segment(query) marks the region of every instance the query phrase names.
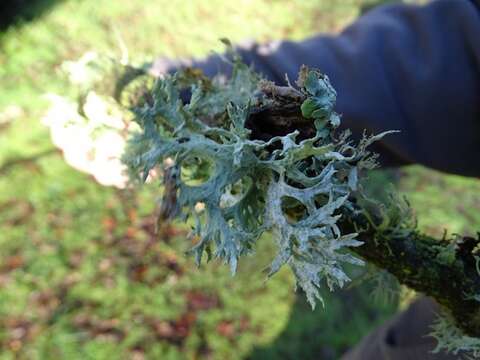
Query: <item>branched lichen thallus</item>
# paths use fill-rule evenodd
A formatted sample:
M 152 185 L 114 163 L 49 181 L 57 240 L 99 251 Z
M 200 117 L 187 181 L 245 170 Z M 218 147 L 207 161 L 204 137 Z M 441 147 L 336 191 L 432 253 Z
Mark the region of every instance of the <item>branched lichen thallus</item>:
M 180 72 L 157 81 L 151 93 L 152 101 L 136 109 L 136 120 L 142 130 L 132 138 L 124 159 L 133 175 L 145 178 L 152 169 L 161 168 L 167 176 L 169 193 L 164 198 L 172 203 L 168 204 L 169 213 L 184 219 L 191 219 L 193 228 L 192 235 L 198 239 L 191 251 L 199 264 L 205 254 L 208 259 L 213 257 L 223 259 L 235 273 L 240 256 L 253 251 L 257 240 L 265 232 L 273 233 L 279 249 L 270 266 L 269 274 L 273 276 L 284 264 L 290 267 L 296 278 L 297 285 L 304 290 L 313 307 L 320 297 L 319 289 L 324 280 L 330 289 L 342 287 L 349 279 L 343 268 L 345 263 L 361 265 L 362 261 L 345 249 L 362 245 L 355 233 L 342 233 L 338 223 L 342 213 L 352 208 L 361 170 L 371 168 L 376 162 L 366 147 L 387 133 L 365 138 L 356 147 L 348 138 L 348 133 L 334 134 L 340 123 L 340 117 L 334 110 L 336 94 L 327 77 L 318 71 L 302 67 L 296 86 L 280 87 L 263 79 L 250 68 L 234 57 L 232 76 L 228 80 L 218 77 L 210 80 L 197 71 Z M 184 87 L 191 89 L 191 99 L 187 104 L 182 101 L 180 94 Z

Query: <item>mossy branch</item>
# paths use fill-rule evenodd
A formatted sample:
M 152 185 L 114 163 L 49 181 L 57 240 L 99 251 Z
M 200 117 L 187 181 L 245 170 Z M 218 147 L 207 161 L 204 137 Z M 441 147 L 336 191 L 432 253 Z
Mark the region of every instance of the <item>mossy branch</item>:
M 358 239 L 365 243 L 361 246 L 351 250 L 370 263 L 388 271 L 396 277 L 400 282 L 415 290 L 432 297 L 450 312 L 459 328 L 471 337 L 480 337 L 480 302 L 474 296 L 480 293 L 480 278 L 477 261 L 472 253 L 479 244 L 480 240 L 470 237 L 459 237 L 452 239 L 436 239 L 415 231 L 401 235 L 377 232 L 375 228 L 371 226 L 359 233 Z M 357 227 L 361 224 L 365 224 L 367 220 L 364 216 L 360 215 L 352 219 Z M 345 229 L 353 225 L 345 223 Z

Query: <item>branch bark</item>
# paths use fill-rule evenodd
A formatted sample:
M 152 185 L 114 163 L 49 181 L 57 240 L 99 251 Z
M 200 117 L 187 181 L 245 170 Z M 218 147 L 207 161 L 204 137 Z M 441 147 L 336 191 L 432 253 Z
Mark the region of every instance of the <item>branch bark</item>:
M 472 252 L 480 243 L 480 239 L 469 237 L 450 239 L 437 239 L 415 232 L 403 237 L 397 236 L 388 233 L 380 234 L 372 227 L 359 233 L 359 239 L 365 243 L 357 248 L 351 250 L 378 267 L 387 270 L 397 278 L 399 282 L 406 285 L 415 290 L 432 297 L 452 314 L 458 327 L 464 331 L 468 336 L 480 337 L 480 302 L 473 297 L 476 294 L 480 294 L 480 276 L 477 262 Z M 366 219 L 361 216 L 353 220 L 356 226 L 365 226 Z M 345 230 L 353 230 L 353 223 L 343 225 Z

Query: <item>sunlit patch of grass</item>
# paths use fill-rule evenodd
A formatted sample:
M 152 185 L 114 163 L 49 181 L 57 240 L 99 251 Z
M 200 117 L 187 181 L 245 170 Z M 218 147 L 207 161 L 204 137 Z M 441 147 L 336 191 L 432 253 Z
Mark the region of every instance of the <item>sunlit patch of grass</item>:
M 480 229 L 480 181 L 476 179 L 444 174 L 418 166 L 405 168 L 402 172 L 398 188 L 407 195 L 417 215 L 420 228 L 432 235 L 441 237 L 446 230 L 450 234 L 459 234 L 475 236 Z

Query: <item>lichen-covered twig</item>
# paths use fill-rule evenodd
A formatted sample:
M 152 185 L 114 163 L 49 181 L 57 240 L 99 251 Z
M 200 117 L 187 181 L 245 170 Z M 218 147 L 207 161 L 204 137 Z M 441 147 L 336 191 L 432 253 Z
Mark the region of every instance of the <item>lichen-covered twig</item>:
M 480 337 L 480 277 L 474 253 L 479 241 L 472 238 L 436 239 L 420 234 L 408 220 L 410 216 L 398 208 L 399 203 L 370 205 L 362 191 L 359 179 L 364 171 L 375 167 L 375 155 L 368 150 L 369 145 L 387 134 L 365 137 L 356 145 L 349 141 L 349 133 L 336 133 L 341 118 L 333 111 L 336 95 L 326 76 L 315 70 L 301 68 L 297 86 L 280 87 L 261 79 L 250 68 L 235 59 L 232 78 L 228 82 L 207 79 L 196 71 L 189 71 L 159 80 L 143 103 L 134 110 L 142 131 L 133 137 L 124 159 L 133 177 L 145 178 L 152 168 L 162 167 L 167 158 L 173 165 L 164 171 L 168 175 L 164 207 L 169 213 L 184 219 L 191 218 L 194 225 L 193 236 L 199 237 L 193 251 L 199 263 L 204 256 L 222 258 L 235 271 L 240 256 L 253 251 L 256 242 L 262 233 L 268 231 L 274 233 L 278 246 L 278 252 L 270 268 L 270 275 L 286 264 L 291 268 L 312 305 L 320 296 L 318 289 L 324 280 L 331 289 L 350 280 L 342 268 L 344 263 L 361 265 L 365 260 L 391 272 L 401 282 L 434 298 L 449 310 L 458 327 L 471 336 Z M 192 91 L 190 102 L 182 101 L 181 90 L 186 87 Z

